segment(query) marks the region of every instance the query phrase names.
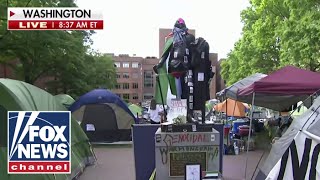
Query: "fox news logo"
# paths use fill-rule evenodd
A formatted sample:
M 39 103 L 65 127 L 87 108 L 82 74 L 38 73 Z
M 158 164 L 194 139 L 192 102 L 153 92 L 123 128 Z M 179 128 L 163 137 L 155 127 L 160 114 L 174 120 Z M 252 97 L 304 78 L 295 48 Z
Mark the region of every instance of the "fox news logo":
M 70 173 L 71 161 L 71 147 L 70 143 L 71 127 L 70 123 L 71 117 L 70 112 L 66 111 L 57 112 L 55 111 L 48 112 L 38 111 L 8 111 L 8 173 L 13 174 L 20 173 L 24 174 L 29 173 L 37 174 L 54 173 L 63 173 L 65 174 Z

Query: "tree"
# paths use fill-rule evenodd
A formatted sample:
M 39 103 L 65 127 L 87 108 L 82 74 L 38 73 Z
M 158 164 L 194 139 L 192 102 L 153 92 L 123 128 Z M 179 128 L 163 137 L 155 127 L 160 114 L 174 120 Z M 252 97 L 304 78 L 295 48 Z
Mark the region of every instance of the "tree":
M 21 78 L 25 81 L 32 84 L 40 77 L 46 75 L 50 75 L 53 70 L 58 70 L 54 67 L 59 63 L 67 64 L 69 63 L 68 59 L 62 60 L 57 56 L 69 54 L 73 55 L 75 59 L 79 58 L 84 55 L 85 50 L 83 47 L 84 34 L 79 35 L 79 33 L 72 33 L 69 31 L 11 31 L 8 33 L 2 28 L 6 27 L 6 21 L 2 19 L 1 24 L 2 29 L 0 32 L 6 32 L 1 36 L 0 51 L 0 56 L 13 58 L 19 60 L 19 64 L 10 65 L 16 73 L 16 75 L 23 76 Z M 30 5 L 36 7 L 48 7 L 67 6 L 71 7 L 75 5 L 72 0 L 63 0 L 59 1 L 55 0 L 23 1 L 10 1 L 10 7 Z M 1 63 L 7 63 L 13 59 L 6 58 Z M 2 10 L 7 14 L 7 9 L 1 6 Z
M 320 2 L 313 0 L 287 1 L 286 2 L 291 9 L 290 16 L 280 29 L 281 33 L 282 48 L 281 49 L 281 62 L 283 66 L 287 63 L 303 68 L 308 69 L 312 71 L 320 71 L 320 6 Z
M 311 0 L 286 0 L 282 1 L 272 0 L 250 0 L 251 6 L 241 12 L 241 18 L 244 25 L 241 39 L 235 43 L 235 47 L 228 55 L 227 59 L 222 68 L 222 76 L 230 85 L 239 80 L 254 73 L 258 72 L 267 74 L 284 66 L 289 65 L 293 65 L 314 71 L 319 71 L 320 62 L 319 59 L 319 40 L 320 20 L 319 1 Z
M 89 84 L 94 88 L 113 88 L 116 82 L 116 68 L 115 68 L 113 59 L 110 57 L 111 56 L 98 54 L 99 55 L 93 55 L 93 61 L 91 64 L 91 69 L 87 75 L 88 77 Z
M 74 62 L 73 66 L 66 66 L 58 67 L 63 70 L 61 70 L 54 74 L 55 80 L 48 82 L 49 87 L 49 91 L 55 94 L 62 93 L 72 95 L 74 98 L 89 91 L 93 89 L 100 88 L 104 88 L 109 89 L 113 88 L 116 82 L 116 69 L 114 66 L 114 62 L 112 58 L 108 56 L 94 53 L 90 53 L 85 55 L 83 60 Z
M 0 0 L 0 13 L 1 18 L 0 25 L 0 63 L 9 65 L 14 71 L 17 79 L 23 80 L 33 85 L 40 77 L 50 77 L 54 79 L 47 83 L 49 87 L 48 91 L 54 94 L 65 93 L 76 96 L 84 93 L 92 89 L 101 87 L 110 88 L 115 84 L 115 69 L 111 58 L 100 54 L 89 52 L 92 43 L 91 36 L 95 31 L 6 31 L 6 23 L 7 6 L 4 0 Z M 76 5 L 73 0 L 43 0 L 35 1 L 25 0 L 17 1 L 11 0 L 9 6 L 16 6 L 51 7 L 72 7 Z M 19 61 L 12 63 L 14 59 Z

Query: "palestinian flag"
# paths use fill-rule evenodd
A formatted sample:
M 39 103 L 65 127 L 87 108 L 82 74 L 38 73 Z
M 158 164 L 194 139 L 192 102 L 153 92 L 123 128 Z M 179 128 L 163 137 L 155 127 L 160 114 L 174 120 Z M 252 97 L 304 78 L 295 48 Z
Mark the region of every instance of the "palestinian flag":
M 159 104 L 167 104 L 167 97 L 169 88 L 170 86 L 171 92 L 173 95 L 177 95 L 176 87 L 175 82 L 175 77 L 174 77 L 170 74 L 168 74 L 168 67 L 170 55 L 170 51 L 172 47 L 173 43 L 173 37 L 168 36 L 167 39 L 162 56 L 160 59 L 160 62 L 158 68 L 158 72 L 160 84 L 160 86 L 158 82 L 156 82 L 156 86 L 155 99 L 158 105 Z M 161 87 L 162 96 L 163 98 L 163 102 L 162 100 L 160 91 L 160 87 Z M 161 61 L 161 60 L 165 58 L 165 61 Z

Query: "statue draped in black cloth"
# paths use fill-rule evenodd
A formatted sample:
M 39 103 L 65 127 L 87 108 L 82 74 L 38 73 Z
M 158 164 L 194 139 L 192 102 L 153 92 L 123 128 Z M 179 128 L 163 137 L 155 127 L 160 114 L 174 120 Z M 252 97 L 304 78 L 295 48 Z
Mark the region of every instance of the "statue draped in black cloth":
M 187 84 L 186 80 L 185 80 L 187 72 L 190 68 L 191 56 L 191 52 L 192 54 L 190 47 L 191 43 L 194 42 L 195 38 L 191 33 L 188 33 L 188 29 L 183 19 L 179 18 L 176 22 L 173 29 L 172 33 L 173 35 L 173 46 L 170 52 L 170 60 L 168 72 L 172 74 L 176 79 L 177 96 L 180 96 L 177 98 L 187 99 L 188 95 Z
M 164 72 L 162 68 L 164 64 L 168 64 L 167 70 L 168 74 L 169 84 L 170 85 L 172 94 L 176 95 L 178 99 L 187 99 L 188 115 L 193 117 L 193 110 L 201 110 L 204 117 L 205 106 L 205 102 L 210 99 L 209 90 L 209 84 L 213 75 L 211 67 L 211 62 L 209 59 L 209 44 L 202 38 L 195 39 L 195 36 L 189 33 L 184 20 L 180 18 L 175 22 L 173 30 L 166 38 L 172 41 L 166 41 L 164 52 L 160 60 L 159 64 L 155 65 L 153 69 L 157 75 L 159 71 Z M 163 86 L 165 91 L 169 88 Z
M 191 56 L 191 52 L 190 47 L 191 43 L 195 41 L 195 36 L 189 33 L 184 20 L 180 17 L 175 23 L 172 32 L 165 38 L 173 38 L 173 42 L 170 46 L 167 51 L 164 52 L 160 60 L 159 64 L 155 65 L 153 69 L 158 75 L 158 68 L 162 66 L 166 61 L 169 55 L 168 71 L 171 75 L 175 77 L 176 82 L 175 86 L 177 92 L 172 93 L 179 96 L 183 99 L 186 99 L 188 95 L 186 88 L 185 76 L 187 71 L 190 66 Z

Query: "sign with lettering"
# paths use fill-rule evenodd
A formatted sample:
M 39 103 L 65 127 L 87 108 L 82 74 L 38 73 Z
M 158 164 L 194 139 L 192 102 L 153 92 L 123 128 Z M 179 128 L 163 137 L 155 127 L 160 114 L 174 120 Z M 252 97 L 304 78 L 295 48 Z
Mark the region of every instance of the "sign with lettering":
M 294 139 L 279 160 L 274 166 L 272 170 L 268 173 L 267 179 L 320 179 L 318 171 L 319 169 L 319 164 L 318 159 L 320 152 L 320 143 L 316 139 L 312 139 L 302 131 L 302 133 L 299 133 Z
M 187 100 L 185 99 L 179 99 L 181 100 L 175 99 L 171 99 L 171 100 L 168 105 L 169 106 L 169 110 L 167 116 L 168 123 L 169 122 L 173 122 L 173 119 L 178 117 L 179 116 L 187 116 Z
M 202 171 L 205 171 L 207 168 L 207 152 L 179 152 L 175 153 L 170 153 L 169 176 L 172 177 L 185 176 L 185 168 L 186 164 L 194 163 L 201 164 Z

